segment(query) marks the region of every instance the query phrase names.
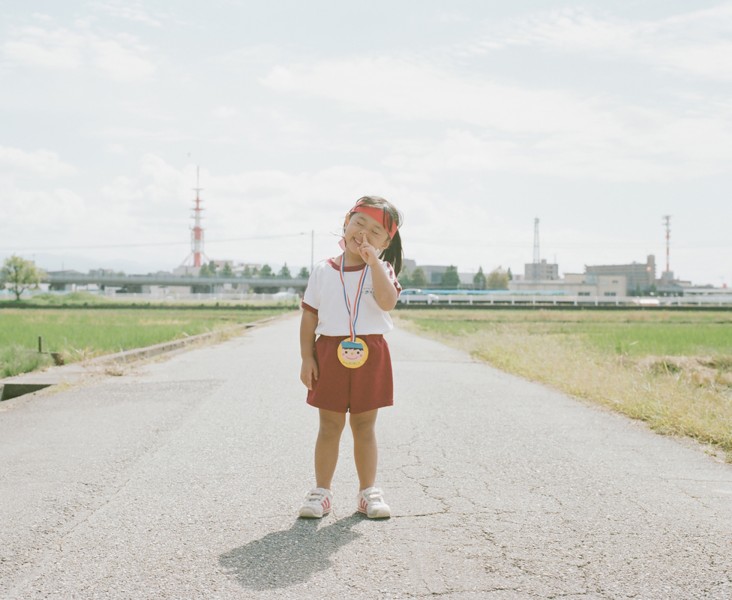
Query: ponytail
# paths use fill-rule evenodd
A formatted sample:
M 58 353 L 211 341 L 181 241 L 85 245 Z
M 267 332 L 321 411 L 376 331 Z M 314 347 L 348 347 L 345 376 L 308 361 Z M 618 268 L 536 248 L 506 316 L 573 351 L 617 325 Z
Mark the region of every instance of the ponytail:
M 390 263 L 394 269 L 395 275 L 399 275 L 402 267 L 403 257 L 403 252 L 401 239 L 399 231 L 397 231 L 391 241 L 388 247 L 381 254 L 380 258 Z

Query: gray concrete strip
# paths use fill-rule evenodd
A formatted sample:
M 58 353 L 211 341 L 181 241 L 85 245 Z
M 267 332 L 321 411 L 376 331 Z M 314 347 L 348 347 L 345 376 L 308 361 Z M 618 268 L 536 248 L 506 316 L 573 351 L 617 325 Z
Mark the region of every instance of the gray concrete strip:
M 390 335 L 396 380 L 396 405 L 379 414 L 380 482 L 395 515 L 388 521 L 372 522 L 355 513 L 356 482 L 349 433 L 344 434 L 341 459 L 334 483 L 335 509 L 321 521 L 296 520 L 297 507 L 312 481 L 312 452 L 317 426 L 317 411 L 306 405 L 299 375 L 298 320 L 282 319 L 238 338 L 143 365 L 121 377 L 100 378 L 70 390 L 49 390 L 0 403 L 0 442 L 3 459 L 0 475 L 0 598 L 60 598 L 350 599 L 447 598 L 456 600 L 546 598 L 732 598 L 732 468 L 685 444 L 653 434 L 642 425 L 478 363 L 463 353 L 399 330 Z

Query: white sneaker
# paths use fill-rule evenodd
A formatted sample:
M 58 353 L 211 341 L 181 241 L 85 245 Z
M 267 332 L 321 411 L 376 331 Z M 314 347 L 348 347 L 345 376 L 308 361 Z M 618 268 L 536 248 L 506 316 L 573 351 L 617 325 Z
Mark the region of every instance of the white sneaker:
M 388 518 L 391 516 L 390 507 L 384 502 L 382 489 L 371 487 L 359 492 L 358 497 L 358 511 L 365 514 L 369 518 L 373 519 Z
M 307 495 L 299 511 L 299 516 L 305 518 L 321 518 L 330 512 L 332 504 L 332 492 L 324 488 L 313 488 Z

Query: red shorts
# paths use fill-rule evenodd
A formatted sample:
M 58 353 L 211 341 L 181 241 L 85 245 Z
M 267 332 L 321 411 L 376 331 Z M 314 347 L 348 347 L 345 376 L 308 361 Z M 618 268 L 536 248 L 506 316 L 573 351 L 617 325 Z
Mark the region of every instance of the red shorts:
M 319 336 L 315 343 L 316 356 L 318 364 L 319 376 L 312 389 L 308 391 L 307 403 L 316 407 L 341 413 L 350 412 L 355 414 L 393 405 L 393 382 L 391 360 L 388 345 L 382 334 L 357 336 L 368 345 L 368 359 L 361 367 L 352 369 L 342 365 L 337 354 L 338 345 L 345 337 Z

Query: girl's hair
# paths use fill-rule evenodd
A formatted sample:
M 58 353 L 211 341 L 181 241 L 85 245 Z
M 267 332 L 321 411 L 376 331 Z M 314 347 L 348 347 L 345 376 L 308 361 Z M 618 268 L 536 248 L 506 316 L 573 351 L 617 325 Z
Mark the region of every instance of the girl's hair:
M 399 227 L 403 224 L 403 217 L 399 211 L 387 200 L 378 196 L 364 196 L 357 201 L 356 205 L 363 205 L 382 209 L 383 213 L 383 219 L 382 223 L 388 233 L 391 229 L 394 223 Z M 381 253 L 380 258 L 390 263 L 394 270 L 397 276 L 401 270 L 403 259 L 403 252 L 400 234 L 398 228 L 387 248 Z M 351 212 L 349 216 L 355 213 Z

